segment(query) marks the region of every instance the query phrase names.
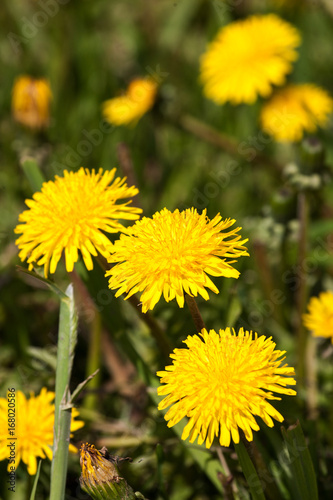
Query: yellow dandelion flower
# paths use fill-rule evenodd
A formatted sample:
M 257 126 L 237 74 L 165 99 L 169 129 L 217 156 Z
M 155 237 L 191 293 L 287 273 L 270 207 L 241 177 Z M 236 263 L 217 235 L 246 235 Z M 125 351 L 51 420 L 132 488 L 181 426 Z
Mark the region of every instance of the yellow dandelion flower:
M 241 236 L 236 234 L 241 228 L 227 230 L 235 223 L 235 219 L 223 219 L 219 214 L 209 221 L 205 209 L 201 215 L 193 208 L 181 212 L 177 209 L 173 213 L 165 208 L 160 212 L 155 213 L 151 219 L 145 217 L 126 230 L 114 244 L 109 262 L 118 264 L 107 271 L 106 276 L 110 276 L 109 285 L 111 289 L 119 288 L 115 297 L 128 293 L 127 298 L 138 292 L 142 292 L 141 299 L 143 312 L 154 308 L 162 294 L 167 302 L 176 299 L 181 308 L 184 304 L 184 291 L 192 296 L 200 295 L 206 300 L 210 299 L 205 287 L 218 294 L 218 289 L 207 275 L 238 278 L 240 273 L 231 266 L 237 257 L 248 255 L 246 247 L 243 246 L 247 239 L 240 241 Z
M 48 80 L 42 79 L 34 79 L 29 76 L 20 76 L 15 80 L 12 92 L 12 110 L 14 118 L 16 121 L 32 129 L 39 129 L 48 126 L 50 114 L 50 103 L 52 98 L 52 94 Z
M 124 229 L 117 219 L 125 219 L 134 220 L 138 218 L 142 210 L 135 207 L 128 206 L 131 201 L 117 204 L 119 200 L 137 195 L 138 189 L 133 186 L 129 188 L 125 182 L 126 178 L 115 177 L 116 168 L 105 172 L 101 169 L 97 172 L 81 168 L 77 173 L 64 171 L 64 177 L 56 176 L 55 181 L 44 182 L 41 191 L 34 194 L 33 199 L 25 200 L 29 209 L 20 214 L 19 221 L 23 223 L 18 225 L 14 231 L 22 235 L 15 241 L 20 251 L 19 256 L 22 261 L 26 260 L 30 264 L 44 265 L 45 276 L 55 271 L 63 250 L 65 251 L 66 268 L 68 272 L 72 271 L 75 263 L 78 259 L 78 250 L 80 250 L 87 269 L 91 270 L 93 266 L 91 255 L 96 256 L 98 252 L 107 258 L 109 254 L 110 241 L 102 232 L 115 233 Z
M 286 364 L 280 366 L 284 358 L 285 351 L 274 350 L 276 345 L 271 339 L 240 329 L 238 334 L 227 328 L 218 332 L 203 329 L 201 334 L 188 337 L 184 342 L 189 349 L 175 349 L 171 357 L 174 363 L 157 374 L 165 385 L 158 387 L 158 394 L 166 397 L 160 402 L 158 409 L 163 410 L 172 405 L 164 416 L 170 428 L 186 416 L 189 420 L 183 431 L 182 439 L 186 440 L 189 436 L 192 444 L 198 436 L 198 444 L 206 443 L 206 447 L 210 448 L 215 436 L 219 436 L 220 446 L 229 446 L 232 438 L 234 443 L 239 443 L 239 429 L 242 429 L 248 442 L 253 440 L 253 431 L 259 431 L 259 426 L 255 419 L 258 415 L 271 428 L 274 424 L 273 419 L 283 422 L 283 416 L 270 404 L 268 400 L 281 400 L 272 393 L 295 395 L 296 391 L 286 388 L 287 385 L 295 385 L 294 369 Z
M 303 322 L 305 327 L 312 332 L 313 337 L 318 337 L 331 338 L 333 344 L 333 293 L 330 291 L 319 293 L 319 297 L 312 297 L 309 302 L 308 307 L 308 313 L 303 315 Z
M 262 128 L 269 133 L 278 141 L 298 141 L 302 139 L 304 132 L 315 132 L 318 126 L 326 126 L 330 114 L 333 110 L 333 100 L 326 91 L 312 84 L 299 84 L 297 85 L 290 85 L 279 91 L 263 106 L 260 119 Z
M 135 125 L 144 114 L 151 109 L 155 101 L 158 85 L 153 79 L 149 78 L 143 79 L 135 79 L 130 83 L 126 92 L 124 95 L 108 100 L 103 103 L 103 114 L 106 120 L 110 123 L 117 126 L 122 125 Z
M 43 388 L 37 397 L 32 393 L 28 400 L 19 389 L 12 397 L 13 392 L 7 392 L 8 398 L 0 398 L 0 460 L 8 459 L 8 471 L 13 465 L 16 470 L 21 460 L 27 465 L 29 474 L 32 475 L 36 474 L 37 468 L 37 457 L 52 459 L 53 434 L 54 418 L 54 405 L 52 402 L 55 396 L 54 392 L 50 392 Z M 83 421 L 74 420 L 79 414 L 78 410 L 73 409 L 72 414 L 71 431 L 74 432 L 84 425 Z M 15 412 L 15 420 L 10 422 L 15 425 L 8 425 L 8 415 L 9 401 L 14 404 Z M 70 444 L 68 449 L 73 452 L 77 452 L 76 447 Z M 12 443 L 12 448 L 8 447 L 8 443 Z
M 206 97 L 218 104 L 223 104 L 228 101 L 234 104 L 244 103 L 253 104 L 259 95 L 266 97 L 271 94 L 273 85 L 284 85 L 285 77 L 292 69 L 292 62 L 296 60 L 298 56 L 295 49 L 300 43 L 300 35 L 297 29 L 274 14 L 259 16 L 253 16 L 246 19 L 234 22 L 221 28 L 215 39 L 210 43 L 206 51 L 201 58 L 201 70 L 200 77 Z

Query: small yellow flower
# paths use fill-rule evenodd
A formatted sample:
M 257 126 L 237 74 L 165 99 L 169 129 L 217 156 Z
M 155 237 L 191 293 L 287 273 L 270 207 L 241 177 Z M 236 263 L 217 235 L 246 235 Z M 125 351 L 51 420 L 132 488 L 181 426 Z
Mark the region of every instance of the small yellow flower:
M 276 93 L 263 107 L 261 113 L 261 124 L 263 129 L 269 133 L 278 141 L 298 141 L 302 139 L 304 132 L 315 132 L 318 126 L 326 126 L 330 114 L 333 110 L 333 100 L 326 91 L 312 84 L 299 84 L 297 85 L 290 85 Z
M 270 404 L 268 400 L 281 400 L 272 393 L 295 395 L 296 391 L 286 388 L 287 385 L 295 385 L 296 381 L 291 377 L 295 374 L 294 369 L 286 364 L 280 366 L 284 358 L 285 351 L 274 350 L 276 345 L 271 339 L 240 329 L 238 334 L 228 328 L 217 332 L 203 329 L 201 334 L 188 337 L 184 342 L 189 349 L 175 349 L 172 355 L 173 364 L 157 374 L 165 385 L 158 387 L 158 394 L 166 397 L 160 402 L 158 409 L 163 410 L 172 405 L 165 415 L 170 428 L 185 417 L 190 418 L 182 433 L 183 441 L 189 437 L 192 444 L 198 436 L 198 444 L 206 443 L 206 447 L 210 448 L 215 436 L 219 436 L 220 446 L 229 446 L 232 438 L 234 443 L 239 443 L 239 428 L 243 430 L 247 441 L 253 441 L 253 431 L 259 431 L 259 425 L 254 418 L 259 415 L 270 428 L 274 425 L 273 419 L 283 422 L 283 416 Z
M 236 234 L 241 228 L 228 230 L 236 221 L 232 219 L 223 220 L 219 214 L 209 221 L 205 209 L 201 215 L 194 208 L 179 212 L 178 208 L 173 213 L 165 208 L 160 212 L 155 213 L 151 219 L 145 217 L 126 230 L 115 243 L 111 251 L 113 255 L 107 261 L 118 264 L 107 271 L 106 276 L 110 276 L 109 285 L 111 289 L 119 288 L 115 297 L 128 293 L 127 298 L 138 292 L 142 292 L 141 299 L 143 312 L 154 308 L 162 294 L 167 302 L 175 298 L 181 308 L 184 304 L 184 291 L 192 296 L 200 295 L 206 300 L 210 299 L 205 287 L 218 294 L 218 289 L 207 275 L 238 278 L 240 273 L 231 266 L 235 258 L 248 254 L 247 249 L 243 246 L 247 239 L 240 241 L 241 236 Z
M 10 450 L 7 443 L 12 439 L 14 446 L 12 455 L 14 463 L 8 462 L 8 468 L 14 465 L 16 470 L 21 460 L 26 464 L 30 475 L 35 475 L 37 470 L 37 457 L 45 458 L 46 455 L 52 461 L 53 432 L 54 420 L 54 405 L 52 402 L 55 396 L 54 392 L 50 392 L 43 388 L 38 396 L 31 394 L 28 400 L 21 391 L 15 391 L 15 421 L 14 426 L 8 427 L 8 402 L 7 398 L 0 398 L 0 460 L 10 459 Z M 78 410 L 73 409 L 72 414 L 71 431 L 74 432 L 82 427 L 84 423 L 75 419 L 79 414 Z M 76 447 L 70 444 L 68 449 L 73 452 L 77 452 Z M 14 430 L 14 436 L 8 432 Z M 12 400 L 13 398 L 8 394 L 8 399 Z
M 117 204 L 119 200 L 137 195 L 138 189 L 133 186 L 128 188 L 124 178 L 114 178 L 116 169 L 104 172 L 101 168 L 97 173 L 81 168 L 77 173 L 64 171 L 64 177 L 56 176 L 55 181 L 44 182 L 41 191 L 34 194 L 32 200 L 25 200 L 29 209 L 20 214 L 19 221 L 23 223 L 18 225 L 14 231 L 22 235 L 15 241 L 20 251 L 19 256 L 22 261 L 27 260 L 28 264 L 44 265 L 45 276 L 55 271 L 63 250 L 65 251 L 66 268 L 68 272 L 72 271 L 75 263 L 78 259 L 78 249 L 82 253 L 83 259 L 88 270 L 94 268 L 91 255 L 96 256 L 98 251 L 106 258 L 110 255 L 109 250 L 111 243 L 103 232 L 115 233 L 124 229 L 117 219 L 125 219 L 134 220 L 138 218 L 142 210 L 138 208 L 128 206 L 131 201 Z
M 50 103 L 52 98 L 52 94 L 48 80 L 42 79 L 34 79 L 29 76 L 20 76 L 15 80 L 12 92 L 12 108 L 14 119 L 18 122 L 32 129 L 39 129 L 48 126 L 50 114 Z
M 149 78 L 143 79 L 135 79 L 130 83 L 126 92 L 124 95 L 108 100 L 103 103 L 103 114 L 106 120 L 110 123 L 117 126 L 122 125 L 135 125 L 144 114 L 151 109 L 155 101 L 158 85 L 153 79 Z
M 308 307 L 308 313 L 303 315 L 303 322 L 305 327 L 312 332 L 313 337 L 318 337 L 331 338 L 333 344 L 333 292 L 328 291 L 320 293 L 319 297 L 312 297 L 309 302 Z
M 234 22 L 221 28 L 215 39 L 210 43 L 206 51 L 201 58 L 201 72 L 200 77 L 206 97 L 218 104 L 223 104 L 228 101 L 234 104 L 244 103 L 253 104 L 259 95 L 266 97 L 271 94 L 273 85 L 284 85 L 285 77 L 292 69 L 292 62 L 296 60 L 298 55 L 295 49 L 300 43 L 300 35 L 297 29 L 274 14 L 253 16 L 246 19 Z

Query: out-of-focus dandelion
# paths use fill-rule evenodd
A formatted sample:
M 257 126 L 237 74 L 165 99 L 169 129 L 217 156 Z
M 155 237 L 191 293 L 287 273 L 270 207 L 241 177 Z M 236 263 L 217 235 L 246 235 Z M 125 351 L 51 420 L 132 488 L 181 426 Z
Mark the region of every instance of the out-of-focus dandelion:
M 218 104 L 223 104 L 228 101 L 234 104 L 244 103 L 253 104 L 258 96 L 266 97 L 270 95 L 273 89 L 273 85 L 283 85 L 287 74 L 291 71 L 293 62 L 297 59 L 298 55 L 295 49 L 300 43 L 301 38 L 297 29 L 274 14 L 260 16 L 256 15 L 243 20 L 237 21 L 221 28 L 216 37 L 209 45 L 206 51 L 201 58 L 201 68 L 200 77 L 206 97 Z
M 241 228 L 229 229 L 235 222 L 234 218 L 222 220 L 220 213 L 209 221 L 205 209 L 201 215 L 193 208 L 181 212 L 177 209 L 173 213 L 165 208 L 160 212 L 155 213 L 152 218 L 145 217 L 126 230 L 114 244 L 111 250 L 112 254 L 108 261 L 116 264 L 105 275 L 110 277 L 109 288 L 118 289 L 116 296 L 127 293 L 127 298 L 138 292 L 142 292 L 141 299 L 143 312 L 154 308 L 162 294 L 167 302 L 175 298 L 181 308 L 184 304 L 184 291 L 191 296 L 201 295 L 205 300 L 210 299 L 206 287 L 218 294 L 217 288 L 207 275 L 237 278 L 240 273 L 231 266 L 237 257 L 248 255 L 245 245 L 247 239 L 242 240 L 237 233 Z
M 312 84 L 299 84 L 297 85 L 290 85 L 285 88 L 280 90 L 263 106 L 260 117 L 262 128 L 273 136 L 277 141 L 284 142 L 288 141 L 292 142 L 301 140 L 305 132 L 314 133 L 319 126 L 324 127 L 328 122 L 329 116 L 333 110 L 333 100 L 325 90 Z
M 330 290 L 319 294 L 319 297 L 312 297 L 308 304 L 308 313 L 303 315 L 303 322 L 305 327 L 312 332 L 313 337 L 318 337 L 331 338 L 331 342 L 333 343 L 333 294 Z
M 285 387 L 289 385 L 296 385 L 294 369 L 286 364 L 280 366 L 284 358 L 285 351 L 274 350 L 276 345 L 271 339 L 240 329 L 238 335 L 228 327 L 218 332 L 202 330 L 201 334 L 188 337 L 184 342 L 189 349 L 175 349 L 171 357 L 173 361 L 172 365 L 157 373 L 163 385 L 158 388 L 158 394 L 165 397 L 158 406 L 159 410 L 163 410 L 172 405 L 165 415 L 169 428 L 187 416 L 189 420 L 183 431 L 182 439 L 190 438 L 192 444 L 198 436 L 198 444 L 206 443 L 206 447 L 210 448 L 215 437 L 219 436 L 220 446 L 229 446 L 232 438 L 234 443 L 240 442 L 239 429 L 242 429 L 248 442 L 253 440 L 253 431 L 259 431 L 259 426 L 255 419 L 258 415 L 271 428 L 274 424 L 272 417 L 279 422 L 283 421 L 283 416 L 270 404 L 268 400 L 280 400 L 272 393 L 295 395 L 295 391 Z
M 110 123 L 117 126 L 122 125 L 135 125 L 144 114 L 151 109 L 155 101 L 158 85 L 152 78 L 145 78 L 143 79 L 134 79 L 129 85 L 125 94 L 108 100 L 103 103 L 103 114 L 106 120 Z
M 22 223 L 17 226 L 14 231 L 21 236 L 15 241 L 20 251 L 19 256 L 22 261 L 26 260 L 31 267 L 35 264 L 44 266 L 45 276 L 55 272 L 57 265 L 64 249 L 67 272 L 73 271 L 74 264 L 78 259 L 79 249 L 88 270 L 93 269 L 93 262 L 91 256 L 97 256 L 98 252 L 106 258 L 110 255 L 111 242 L 103 232 L 116 233 L 125 229 L 118 219 L 137 220 L 142 210 L 138 208 L 129 206 L 130 202 L 118 203 L 119 200 L 132 197 L 138 193 L 138 189 L 133 186 L 129 188 L 125 182 L 126 178 L 115 177 L 116 168 L 106 172 L 101 169 L 96 173 L 87 169 L 82 168 L 77 172 L 64 171 L 64 177 L 56 176 L 55 181 L 50 181 L 43 184 L 41 191 L 34 194 L 33 199 L 25 200 L 29 209 L 20 214 L 19 219 Z
M 47 391 L 46 387 L 42 389 L 40 393 L 37 397 L 32 393 L 28 400 L 21 391 L 15 391 L 15 406 L 16 410 L 15 417 L 14 435 L 9 436 L 7 433 L 12 427 L 8 425 L 8 398 L 0 398 L 0 460 L 13 458 L 13 462 L 8 462 L 8 467 L 14 466 L 16 470 L 21 460 L 26 464 L 30 475 L 35 475 L 37 470 L 37 457 L 43 458 L 47 457 L 52 460 L 53 433 L 54 421 L 54 405 L 52 402 L 55 396 L 54 392 Z M 79 414 L 78 409 L 72 408 L 72 414 L 71 431 L 74 432 L 84 426 L 84 421 L 74 420 Z M 10 454 L 10 449 L 8 446 L 10 440 L 15 441 L 15 453 L 11 458 Z M 69 450 L 76 453 L 78 449 L 70 443 Z
M 15 120 L 23 125 L 35 130 L 47 127 L 49 125 L 50 115 L 50 103 L 52 98 L 52 94 L 49 82 L 45 79 L 35 79 L 29 76 L 24 75 L 17 78 L 14 83 L 12 93 L 12 111 Z

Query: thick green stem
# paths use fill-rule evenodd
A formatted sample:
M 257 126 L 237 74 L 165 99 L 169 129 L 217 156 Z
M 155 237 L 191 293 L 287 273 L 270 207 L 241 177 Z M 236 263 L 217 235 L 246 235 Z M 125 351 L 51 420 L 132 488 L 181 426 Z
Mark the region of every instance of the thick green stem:
M 77 337 L 77 319 L 74 302 L 73 289 L 72 285 L 69 285 L 66 291 L 66 298 L 61 298 L 58 343 L 56 377 L 55 414 L 54 433 L 53 456 L 51 471 L 51 479 L 50 500 L 64 500 L 66 481 L 68 457 L 68 449 L 70 437 L 71 413 L 71 409 L 68 405 L 69 397 L 69 386 L 74 355 Z

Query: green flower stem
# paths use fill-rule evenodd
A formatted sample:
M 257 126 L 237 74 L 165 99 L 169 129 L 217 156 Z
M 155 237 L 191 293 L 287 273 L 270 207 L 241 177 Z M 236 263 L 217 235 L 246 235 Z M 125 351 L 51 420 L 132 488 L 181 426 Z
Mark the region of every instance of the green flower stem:
M 241 157 L 241 154 L 239 150 L 239 142 L 233 138 L 221 133 L 198 119 L 189 115 L 181 116 L 179 121 L 182 128 L 203 140 L 222 149 L 233 156 Z M 255 165 L 259 165 L 272 166 L 276 173 L 279 174 L 283 171 L 283 167 L 272 159 L 267 157 L 256 150 L 256 155 L 251 162 Z
M 202 329 L 206 329 L 206 327 L 195 300 L 194 297 L 192 297 L 186 293 L 185 294 L 185 299 L 191 314 L 198 333 L 199 331 L 200 333 Z
M 252 500 L 266 500 L 263 490 L 262 483 L 260 479 L 252 461 L 248 453 L 247 448 L 242 438 L 239 443 L 235 445 L 235 450 L 237 454 L 240 465 L 244 475 L 247 481 Z
M 43 182 L 46 182 L 35 159 L 31 157 L 26 156 L 21 158 L 20 162 L 23 170 L 29 182 L 31 187 L 34 192 L 41 190 Z
M 298 264 L 297 268 L 299 269 L 296 293 L 297 317 L 298 318 L 297 331 L 298 346 L 297 348 L 298 358 L 296 371 L 300 387 L 304 386 L 306 352 L 307 340 L 307 333 L 303 325 L 302 316 L 306 309 L 307 293 L 307 276 L 304 268 L 304 264 L 306 259 L 307 243 L 308 215 L 308 202 L 306 192 L 300 192 L 298 195 L 298 217 L 300 225 Z
M 56 375 L 55 404 L 54 443 L 53 448 L 53 457 L 51 469 L 51 481 L 50 500 L 64 500 L 67 471 L 68 455 L 68 449 L 70 437 L 71 413 L 71 408 L 68 404 L 69 398 L 69 386 L 74 355 L 77 338 L 77 317 L 74 302 L 73 286 L 69 285 L 66 291 L 66 297 L 61 297 L 60 310 Z
M 255 441 L 248 441 L 245 437 L 244 433 L 240 430 L 240 434 L 241 442 L 237 445 L 235 445 L 235 448 L 241 463 L 242 468 L 245 475 L 246 475 L 244 469 L 243 470 L 244 463 L 242 463 L 242 456 L 244 452 L 241 445 L 243 445 L 247 452 L 250 460 L 251 460 L 257 473 L 259 479 L 265 492 L 265 497 L 270 500 L 280 500 L 281 496 L 279 490 L 277 486 L 274 478 L 268 468 L 260 452 L 254 442 Z M 251 487 L 251 484 L 248 485 Z

